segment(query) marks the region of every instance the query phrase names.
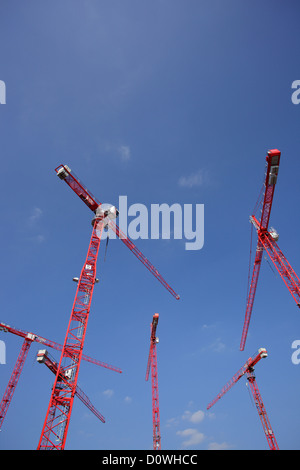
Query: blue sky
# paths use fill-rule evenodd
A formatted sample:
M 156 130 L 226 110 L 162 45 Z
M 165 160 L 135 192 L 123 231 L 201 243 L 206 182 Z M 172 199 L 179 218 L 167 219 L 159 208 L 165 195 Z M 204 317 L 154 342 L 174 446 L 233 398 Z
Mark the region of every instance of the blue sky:
M 81 365 L 78 384 L 107 420 L 103 425 L 79 401 L 74 405 L 66 449 L 152 449 L 151 385 L 145 381 L 152 315 L 159 312 L 158 370 L 162 449 L 268 449 L 267 442 L 244 379 L 239 382 L 207 413 L 205 407 L 256 350 L 264 346 L 270 355 L 256 366 L 256 379 L 280 449 L 299 449 L 298 427 L 299 417 L 298 397 L 300 365 L 292 364 L 292 342 L 299 339 L 300 313 L 282 280 L 272 272 L 267 261 L 263 260 L 245 352 L 239 351 L 246 301 L 250 235 L 249 218 L 263 182 L 266 150 L 280 148 L 282 156 L 270 222 L 279 232 L 279 245 L 296 272 L 300 273 L 299 236 L 300 107 L 292 103 L 292 82 L 299 78 L 299 6 L 297 1 L 179 0 L 86 1 L 82 0 L 10 2 L 3 0 L 0 7 L 0 79 L 6 83 L 6 104 L 0 106 L 1 178 L 1 321 L 63 343 L 76 288 L 71 278 L 79 276 L 90 242 L 92 213 L 56 175 L 53 169 L 62 163 L 70 166 L 100 201 L 118 205 L 119 196 L 127 195 L 128 204 L 141 203 L 150 209 L 151 204 L 205 204 L 205 241 L 202 250 L 186 251 L 182 240 L 138 240 L 134 242 L 182 297 L 177 302 L 126 248 L 120 240 L 111 240 L 104 263 L 104 243 L 100 250 L 97 275 L 101 281 L 95 288 L 84 353 L 123 369 L 122 375 L 85 363 Z M 2 430 L 0 449 L 36 449 L 49 401 L 53 378 L 48 370 L 35 362 L 38 344 L 32 345 Z M 18 337 L 0 333 L 6 347 L 6 364 L 1 364 L 0 394 L 3 394 L 23 341 Z M 60 353 L 49 351 L 58 359 Z

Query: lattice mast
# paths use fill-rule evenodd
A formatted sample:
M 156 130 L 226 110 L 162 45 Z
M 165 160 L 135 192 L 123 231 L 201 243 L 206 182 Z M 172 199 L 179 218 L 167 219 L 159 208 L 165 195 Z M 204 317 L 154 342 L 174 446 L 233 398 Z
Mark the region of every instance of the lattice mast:
M 10 326 L 0 321 L 0 331 L 11 333 L 20 337 L 24 338 L 23 344 L 7 386 L 0 404 L 0 430 L 3 424 L 14 394 L 26 359 L 32 342 L 37 342 L 57 350 L 62 351 L 63 345 L 47 339 L 39 335 L 18 329 Z M 98 360 L 92 358 L 86 355 L 82 355 L 82 359 L 86 361 L 94 364 L 114 371 L 122 374 L 122 370 L 118 368 Z
M 64 449 L 66 440 L 77 383 L 79 368 L 82 357 L 82 353 L 90 309 L 92 297 L 96 276 L 96 263 L 100 244 L 102 229 L 102 223 L 95 223 L 93 229 L 86 259 L 81 272 L 73 305 L 57 373 L 55 379 L 45 420 L 38 446 L 40 450 L 53 449 L 61 450 Z M 61 373 L 63 374 L 68 371 L 70 377 L 61 379 Z M 96 232 L 97 226 L 100 231 L 99 236 Z
M 58 370 L 58 364 L 55 360 L 49 353 L 47 350 L 43 349 L 38 351 L 37 356 L 37 362 L 45 364 L 48 369 L 55 375 L 57 374 Z M 91 402 L 87 395 L 83 392 L 81 388 L 77 385 L 75 390 L 75 394 L 86 407 L 102 422 L 105 423 L 105 419 L 101 413 L 97 410 Z M 68 378 L 68 370 L 63 377 L 62 371 L 59 375 L 60 380 L 63 380 L 64 377 Z
M 146 381 L 148 381 L 150 369 L 151 369 L 151 375 L 152 397 L 152 411 L 153 433 L 153 450 L 161 450 L 160 418 L 159 407 L 158 377 L 157 364 L 157 348 L 158 338 L 156 335 L 156 330 L 158 322 L 159 317 L 158 313 L 154 314 L 151 326 L 150 343 L 150 347 L 147 366 L 146 375 Z
M 218 395 L 211 401 L 207 407 L 207 410 L 211 408 L 215 403 L 225 395 L 225 393 L 231 389 L 235 383 L 245 375 L 246 375 L 248 380 L 253 397 L 259 416 L 270 450 L 279 450 L 277 442 L 272 428 L 264 405 L 262 399 L 261 395 L 259 391 L 254 373 L 254 366 L 263 358 L 267 358 L 267 352 L 265 348 L 260 348 L 254 356 L 249 358 L 248 360 L 230 380 L 222 389 Z
M 86 260 L 81 272 L 73 306 L 60 360 L 44 424 L 38 445 L 38 449 L 64 449 L 69 425 L 79 370 L 92 297 L 96 276 L 96 265 L 103 228 L 111 227 L 124 243 L 175 298 L 179 300 L 179 295 L 171 288 L 158 271 L 136 247 L 128 237 L 122 233 L 113 221 L 118 215 L 118 211 L 114 206 L 101 204 L 83 184 L 67 165 L 61 165 L 55 169 L 59 178 L 65 181 L 68 185 L 82 200 L 95 215 L 92 221 L 93 229 Z M 59 371 L 73 370 L 71 380 L 64 380 L 58 385 Z
M 277 232 L 272 228 L 268 229 L 269 222 L 275 188 L 277 181 L 281 152 L 276 149 L 268 151 L 266 158 L 266 167 L 263 198 L 260 222 L 254 214 L 250 217 L 250 221 L 257 232 L 258 238 L 254 263 L 250 285 L 247 296 L 247 303 L 243 328 L 240 345 L 240 350 L 244 350 L 248 332 L 254 301 L 261 264 L 263 251 L 265 249 L 270 258 L 298 306 L 300 306 L 300 281 L 297 275 L 289 263 L 277 244 L 278 236 Z
M 31 343 L 32 343 L 32 339 L 29 333 L 24 340 L 14 368 L 7 386 L 0 404 L 0 430 L 3 423 L 14 393 L 24 365 L 26 358 L 28 354 Z
M 25 339 L 25 338 L 29 338 L 33 341 L 41 344 L 46 347 L 49 347 L 58 351 L 62 351 L 63 347 L 61 344 L 45 338 L 38 334 L 26 331 L 13 327 L 2 322 L 0 322 L 0 331 L 7 332 L 21 337 Z M 121 369 L 105 362 L 96 359 L 82 353 L 82 360 L 84 360 L 91 363 L 119 373 L 123 373 Z

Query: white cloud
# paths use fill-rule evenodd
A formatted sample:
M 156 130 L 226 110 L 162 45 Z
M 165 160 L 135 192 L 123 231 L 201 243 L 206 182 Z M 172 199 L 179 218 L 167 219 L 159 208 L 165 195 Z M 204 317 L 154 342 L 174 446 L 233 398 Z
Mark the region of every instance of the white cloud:
M 104 391 L 103 394 L 105 396 L 108 398 L 111 398 L 113 396 L 114 392 L 112 389 L 108 389 Z
M 222 342 L 220 338 L 218 338 L 210 345 L 210 349 L 214 351 L 215 352 L 223 352 L 226 347 L 224 343 Z
M 185 420 L 187 420 L 193 423 L 197 423 L 201 422 L 204 418 L 205 415 L 203 411 L 201 410 L 199 410 L 193 413 L 189 411 L 185 411 L 183 417 L 181 417 Z
M 107 153 L 113 155 L 113 157 L 118 159 L 124 162 L 128 162 L 131 158 L 131 151 L 130 146 L 123 144 L 119 144 L 107 142 L 103 144 L 100 144 L 100 148 L 102 151 L 102 149 Z
M 178 425 L 179 423 L 179 419 L 177 418 L 171 418 L 167 420 L 167 422 L 166 426 L 169 427 L 174 427 Z
M 27 233 L 26 239 L 34 243 L 38 243 L 39 244 L 44 242 L 46 237 L 42 234 L 32 234 L 30 237 L 30 233 L 35 232 L 36 232 L 41 229 L 37 228 L 39 227 L 39 219 L 43 216 L 43 211 L 39 207 L 35 207 L 31 210 L 31 214 L 27 217 L 26 223 L 22 227 Z
M 128 396 L 127 395 L 124 399 L 124 402 L 128 404 L 132 402 L 132 398 Z
M 176 434 L 184 438 L 186 439 L 181 443 L 184 448 L 199 445 L 205 439 L 205 435 L 197 430 L 197 429 L 192 428 L 188 428 L 182 431 L 177 431 L 177 433 Z
M 194 423 L 198 423 L 202 421 L 204 418 L 204 412 L 201 410 L 199 410 L 193 413 L 192 414 L 190 418 L 190 422 Z
M 44 242 L 45 240 L 45 236 L 41 234 L 34 236 L 29 238 L 31 242 L 39 243 L 39 244 Z
M 208 450 L 226 450 L 232 447 L 228 443 L 224 442 L 220 444 L 214 442 L 210 444 L 209 443 Z
M 181 176 L 179 179 L 178 183 L 180 187 L 185 187 L 190 188 L 200 186 L 207 182 L 208 177 L 207 176 L 207 172 L 201 169 L 198 171 L 187 176 Z
M 131 156 L 131 154 L 130 147 L 126 145 L 121 145 L 118 147 L 118 151 L 122 161 L 126 161 L 130 160 Z
M 28 219 L 30 225 L 36 224 L 34 223 L 42 216 L 43 212 L 40 208 L 36 207 L 32 210 L 32 212 Z

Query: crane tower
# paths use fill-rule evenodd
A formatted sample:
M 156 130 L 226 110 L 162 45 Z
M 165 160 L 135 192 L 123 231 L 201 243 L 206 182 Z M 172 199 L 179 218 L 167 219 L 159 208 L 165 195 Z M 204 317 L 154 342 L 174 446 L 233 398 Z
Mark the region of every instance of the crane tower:
M 230 390 L 233 386 L 236 383 L 246 374 L 249 383 L 250 389 L 252 393 L 253 397 L 264 431 L 266 437 L 270 448 L 270 450 L 279 450 L 278 445 L 273 431 L 259 391 L 254 373 L 254 366 L 263 358 L 267 358 L 267 352 L 265 348 L 260 348 L 254 356 L 249 358 L 248 360 L 230 380 L 222 389 L 220 393 L 211 401 L 207 407 L 207 410 L 211 408 L 218 400 L 224 396 L 226 392 Z
M 0 330 L 6 333 L 8 332 L 18 336 L 24 339 L 22 346 L 15 365 L 1 401 L 0 404 L 0 430 L 2 426 L 13 397 L 15 391 L 32 342 L 36 342 L 60 351 L 62 351 L 63 347 L 62 345 L 39 335 L 12 327 L 0 321 Z M 121 373 L 121 369 L 115 367 L 111 365 L 92 358 L 86 355 L 82 355 L 82 359 L 102 367 Z
M 159 407 L 158 379 L 157 366 L 157 351 L 156 346 L 159 340 L 156 335 L 156 330 L 158 322 L 159 317 L 158 313 L 154 314 L 151 326 L 150 343 L 150 347 L 147 366 L 146 375 L 146 381 L 148 381 L 150 369 L 151 369 L 152 400 L 152 410 L 153 432 L 153 450 L 161 450 L 160 420 Z
M 78 282 L 77 288 L 63 347 L 43 427 L 38 446 L 40 450 L 52 449 L 63 450 L 65 446 L 79 371 L 94 287 L 96 280 L 96 266 L 102 233 L 105 228 L 110 227 L 124 243 L 147 268 L 175 298 L 179 300 L 179 296 L 164 279 L 155 268 L 126 235 L 122 233 L 118 226 L 113 221 L 118 215 L 118 210 L 112 205 L 102 205 L 71 170 L 67 165 L 60 165 L 55 169 L 57 176 L 73 190 L 94 214 L 92 222 L 92 232 L 87 254 Z M 71 374 L 70 378 L 66 379 L 64 374 L 68 370 Z M 62 380 L 59 374 L 62 373 Z
M 240 350 L 244 350 L 248 332 L 254 301 L 261 264 L 263 252 L 265 249 L 296 303 L 300 308 L 300 281 L 297 275 L 284 255 L 277 244 L 278 236 L 277 232 L 273 229 L 268 228 L 274 193 L 278 175 L 281 153 L 278 149 L 268 151 L 266 158 L 266 167 L 264 184 L 261 191 L 263 198 L 259 198 L 255 208 L 261 208 L 261 216 L 259 221 L 254 214 L 250 217 L 250 221 L 257 232 L 258 239 L 254 263 L 251 280 L 247 295 L 247 304 L 240 345 Z

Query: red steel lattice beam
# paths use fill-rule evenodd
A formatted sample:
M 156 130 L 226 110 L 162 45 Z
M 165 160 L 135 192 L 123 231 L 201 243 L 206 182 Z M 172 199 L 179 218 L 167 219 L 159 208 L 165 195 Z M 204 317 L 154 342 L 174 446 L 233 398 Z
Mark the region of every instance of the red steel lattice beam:
M 86 259 L 79 280 L 63 348 L 44 424 L 38 446 L 38 450 L 49 449 L 64 450 L 77 383 L 78 375 L 82 354 L 92 297 L 96 276 L 96 265 L 100 244 L 103 227 L 103 223 L 96 221 L 94 225 Z M 69 378 L 61 380 L 61 376 L 67 373 Z
M 153 317 L 153 320 L 151 325 L 150 348 L 148 359 L 146 374 L 146 381 L 148 381 L 150 369 L 151 369 L 151 375 L 152 397 L 152 411 L 153 433 L 153 450 L 160 450 L 161 448 L 160 418 L 159 407 L 158 379 L 157 362 L 157 349 L 156 347 L 158 340 L 156 336 L 156 330 L 158 322 L 159 314 L 156 313 Z

